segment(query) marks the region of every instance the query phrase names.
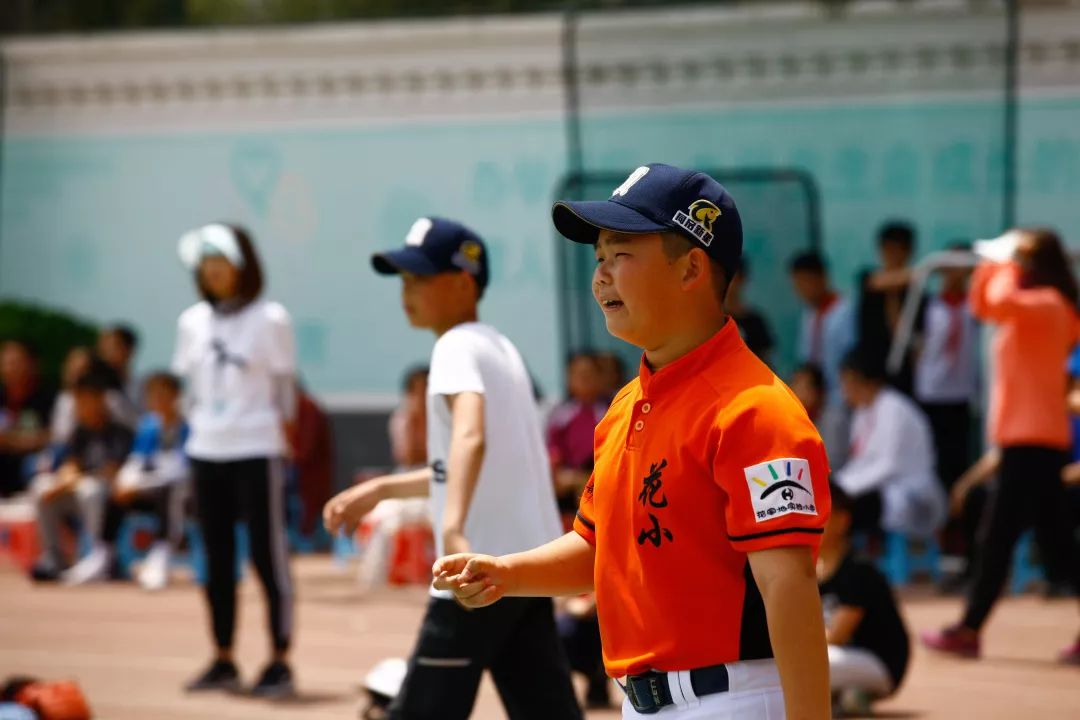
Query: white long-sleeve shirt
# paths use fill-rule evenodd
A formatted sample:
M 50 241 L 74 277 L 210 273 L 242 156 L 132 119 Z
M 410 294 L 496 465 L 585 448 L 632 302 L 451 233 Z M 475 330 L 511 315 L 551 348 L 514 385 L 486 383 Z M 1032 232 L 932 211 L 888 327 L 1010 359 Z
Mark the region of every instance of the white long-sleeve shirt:
M 870 405 L 856 409 L 852 419 L 850 456 L 846 464 L 835 473 L 834 480 L 846 492 L 855 498 L 879 490 L 882 497 L 882 527 L 887 530 L 916 535 L 926 535 L 938 529 L 945 519 L 947 499 L 935 471 L 936 457 L 930 423 L 916 404 L 898 391 L 886 387 L 881 390 Z

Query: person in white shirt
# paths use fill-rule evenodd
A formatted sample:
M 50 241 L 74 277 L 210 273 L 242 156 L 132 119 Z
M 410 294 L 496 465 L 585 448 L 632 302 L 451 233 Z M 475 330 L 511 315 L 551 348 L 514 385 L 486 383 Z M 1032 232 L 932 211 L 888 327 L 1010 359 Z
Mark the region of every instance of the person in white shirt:
M 929 423 L 920 408 L 906 396 L 886 384 L 885 368 L 857 351 L 846 356 L 841 366 L 840 380 L 844 395 L 854 409 L 848 461 L 834 474 L 834 482 L 853 498 L 853 529 L 872 530 L 878 529 L 925 538 L 940 529 L 947 515 L 947 498 L 936 475 L 934 446 Z
M 273 655 L 251 692 L 257 696 L 280 697 L 293 693 L 292 673 L 287 661 L 293 627 L 293 591 L 286 546 L 284 457 L 295 411 L 295 343 L 290 315 L 280 304 L 262 299 L 262 270 L 249 234 L 239 227 L 213 223 L 183 235 L 178 246 L 181 260 L 192 272 L 202 300 L 181 314 L 172 370 L 186 382 L 190 434 L 185 449 L 192 466 L 198 519 L 207 553 L 208 579 L 205 587 L 217 653 L 210 666 L 186 687 L 189 691 L 238 689 L 239 675 L 232 656 L 236 608 L 235 525 L 245 521 L 252 560 L 264 590 L 269 612 Z
M 491 326 L 478 322 L 478 303 L 488 283 L 488 252 L 478 235 L 454 221 L 422 217 L 412 226 L 404 248 L 372 256 L 373 268 L 382 275 L 402 275 L 404 311 L 413 327 L 431 330 L 438 337 L 432 353 L 427 396 L 428 466 L 415 471 L 373 479 L 342 492 L 327 503 L 323 515 L 328 531 L 352 530 L 382 499 L 429 496 L 437 555 L 471 551 L 498 554 L 520 552 L 561 535 L 550 469 L 539 417 L 525 363 L 512 343 Z M 402 687 L 390 708 L 389 718 L 464 720 L 470 715 L 483 670 L 489 669 L 511 720 L 582 718 L 556 629 L 550 598 L 523 598 L 472 612 L 456 604 L 451 593 L 434 591 Z
M 948 491 L 972 463 L 971 440 L 971 402 L 976 398 L 978 381 L 978 325 L 967 302 L 967 288 L 970 271 L 965 268 L 949 268 L 941 271 L 941 288 L 938 294 L 928 299 L 925 311 L 921 350 L 916 359 L 914 385 L 915 396 L 930 420 L 937 452 L 939 477 Z M 963 245 L 954 245 L 949 248 L 957 252 L 970 249 Z
M 854 348 L 856 341 L 855 311 L 850 302 L 835 291 L 831 285 L 825 260 L 817 251 L 808 251 L 794 256 L 788 265 L 795 293 L 805 306 L 801 315 L 797 358 L 800 363 L 816 365 L 824 375 L 826 391 L 824 413 L 832 420 L 827 424 L 817 426 L 827 449 L 831 465 L 836 468 L 845 462 L 846 456 L 849 413 L 841 391 L 839 377 L 841 361 Z

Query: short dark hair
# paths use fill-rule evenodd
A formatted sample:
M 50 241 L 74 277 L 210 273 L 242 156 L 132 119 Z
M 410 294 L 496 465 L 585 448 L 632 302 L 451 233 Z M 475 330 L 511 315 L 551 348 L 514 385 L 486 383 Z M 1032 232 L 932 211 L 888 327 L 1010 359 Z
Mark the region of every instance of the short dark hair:
M 914 250 L 916 235 L 913 226 L 909 223 L 905 221 L 893 220 L 885 223 L 879 228 L 878 235 L 878 243 L 879 247 L 885 244 L 896 244 L 904 247 L 909 251 Z
M 17 346 L 31 361 L 36 362 L 40 359 L 40 354 L 36 345 L 31 341 L 24 338 L 11 338 L 0 341 L 0 348 L 11 346 Z
M 597 361 L 611 360 L 615 366 L 620 382 L 625 379 L 627 372 L 627 367 L 621 356 L 617 352 L 610 350 L 597 352 L 595 355 Z
M 138 346 L 139 342 L 139 336 L 136 330 L 130 325 L 123 323 L 119 323 L 105 328 L 104 333 L 109 334 L 115 334 L 130 352 L 134 352 Z
M 168 371 L 161 370 L 150 373 L 143 382 L 144 389 L 148 389 L 154 385 L 161 385 L 167 388 L 173 392 L 179 394 L 182 389 L 182 382 L 179 377 Z
M 661 233 L 663 252 L 668 259 L 673 261 L 686 255 L 694 248 L 699 246 L 681 234 L 671 232 Z M 717 300 L 722 308 L 725 304 L 727 289 L 731 279 L 728 269 L 711 256 L 707 255 Z
M 565 365 L 568 367 L 578 360 L 588 360 L 596 364 L 599 356 L 593 351 L 588 349 L 581 349 L 570 352 L 567 356 Z
M 825 377 L 822 369 L 817 363 L 808 362 L 800 365 L 794 370 L 793 375 L 804 374 L 809 376 L 815 388 L 819 391 L 825 392 Z
M 422 377 L 426 378 L 429 374 L 429 367 L 426 365 L 414 365 L 407 370 L 403 376 L 402 381 L 402 391 L 407 392 L 411 386 L 418 378 Z
M 829 488 L 831 499 L 831 506 L 833 511 L 840 510 L 850 513 L 853 509 L 854 505 L 854 500 L 846 491 L 834 482 L 830 482 Z
M 845 355 L 842 360 L 840 367 L 841 371 L 853 372 L 868 381 L 883 383 L 888 379 L 884 359 L 878 354 L 871 354 L 860 348 L 856 348 Z
M 97 395 L 103 395 L 113 388 L 109 377 L 104 373 L 93 369 L 79 376 L 72 387 L 75 394 L 84 393 L 91 393 Z
M 242 267 L 238 268 L 240 276 L 237 291 L 237 309 L 245 307 L 261 295 L 264 285 L 264 278 L 261 264 L 250 233 L 242 226 L 225 223 L 221 224 L 231 230 L 235 238 L 243 260 Z M 195 280 L 200 294 L 206 301 L 216 305 L 221 299 L 213 296 L 202 282 L 198 266 L 194 270 Z
M 789 273 L 807 272 L 819 275 L 823 275 L 827 274 L 827 265 L 824 259 L 820 253 L 813 250 L 800 252 L 793 256 L 789 262 Z

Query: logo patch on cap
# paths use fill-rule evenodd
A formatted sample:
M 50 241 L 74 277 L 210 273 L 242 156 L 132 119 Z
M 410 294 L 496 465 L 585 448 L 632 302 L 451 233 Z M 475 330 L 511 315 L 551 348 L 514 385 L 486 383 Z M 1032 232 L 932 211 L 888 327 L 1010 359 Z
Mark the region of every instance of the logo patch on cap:
M 686 230 L 707 247 L 711 245 L 714 236 L 712 231 L 715 220 L 722 214 L 720 208 L 710 201 L 705 199 L 699 199 L 692 203 L 686 212 L 680 211 L 676 212 L 673 219 L 675 223 Z
M 474 240 L 465 240 L 451 261 L 457 266 L 475 275 L 480 273 L 480 260 L 482 256 L 483 250 L 482 246 Z

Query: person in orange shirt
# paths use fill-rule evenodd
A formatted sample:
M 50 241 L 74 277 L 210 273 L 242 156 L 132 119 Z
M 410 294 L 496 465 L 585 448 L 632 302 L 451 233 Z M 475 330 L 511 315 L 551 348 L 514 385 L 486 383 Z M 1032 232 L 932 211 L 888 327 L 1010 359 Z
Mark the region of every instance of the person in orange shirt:
M 722 306 L 725 290 L 742 252 L 742 226 L 733 198 L 708 175 L 659 164 L 639 167 L 607 201 L 555 203 L 554 225 L 566 238 L 595 246 L 594 294 L 612 335 L 644 349 L 638 376 L 619 392 L 595 434 L 595 468 L 581 498 L 573 532 L 537 549 L 500 557 L 464 553 L 441 558 L 433 568 L 436 587 L 451 590 L 466 607 L 483 607 L 507 596 L 564 595 L 595 590 L 606 671 L 626 689 L 623 718 L 658 717 L 697 720 L 727 717 L 825 719 L 830 713 L 828 662 L 814 560 L 830 509 L 828 463 L 822 441 L 795 395 L 748 349 Z
M 1065 570 L 1075 589 L 1080 590 L 1080 566 L 1073 539 L 1074 527 L 1060 474 L 1068 462 L 1071 443 L 1066 397 L 1068 388 L 1066 371 L 1068 356 L 1080 338 L 1080 316 L 1076 310 L 1080 293 L 1059 237 L 1047 229 L 1022 230 L 1002 240 L 1016 242 L 1012 262 L 980 264 L 975 272 L 968 298 L 975 316 L 998 326 L 992 349 L 994 369 L 989 424 L 990 438 L 1000 450 L 1000 472 L 984 521 L 983 537 L 965 613 L 960 623 L 921 637 L 929 648 L 962 656 L 979 657 L 980 633 L 1005 584 L 1015 544 L 1024 530 L 1033 524 L 1040 550 L 1044 553 L 1047 566 Z M 1061 654 L 1061 661 L 1080 665 L 1080 639 Z

